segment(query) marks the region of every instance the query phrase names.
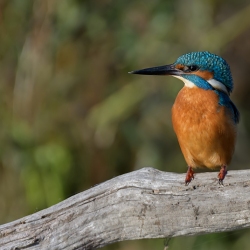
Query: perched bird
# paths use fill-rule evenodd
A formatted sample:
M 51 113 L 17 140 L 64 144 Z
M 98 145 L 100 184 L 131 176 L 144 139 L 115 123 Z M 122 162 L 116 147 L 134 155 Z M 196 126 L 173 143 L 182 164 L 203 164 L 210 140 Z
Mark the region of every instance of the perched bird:
M 207 52 L 192 52 L 180 56 L 173 64 L 133 71 L 128 73 L 146 75 L 171 75 L 183 81 L 184 86 L 177 95 L 175 102 L 172 108 L 172 123 L 181 149 L 188 166 L 188 168 L 185 180 L 186 185 L 189 184 L 194 177 L 194 173 L 193 169 L 199 167 L 206 167 L 210 169 L 221 168 L 218 176 L 219 180 L 219 184 L 223 184 L 223 180 L 227 173 L 227 167 L 231 161 L 235 146 L 237 132 L 235 127 L 239 121 L 239 112 L 229 97 L 233 89 L 233 81 L 229 66 L 225 60 L 217 55 Z

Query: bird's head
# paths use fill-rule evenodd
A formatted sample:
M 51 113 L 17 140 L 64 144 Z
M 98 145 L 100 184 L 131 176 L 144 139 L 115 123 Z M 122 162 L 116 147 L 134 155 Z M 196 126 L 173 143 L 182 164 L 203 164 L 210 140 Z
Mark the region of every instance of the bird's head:
M 233 82 L 229 65 L 227 63 L 224 59 L 216 55 L 209 52 L 193 52 L 182 55 L 178 58 L 173 64 L 150 68 L 129 72 L 133 74 L 152 75 L 171 75 L 180 79 L 184 82 L 187 87 L 192 87 L 197 86 L 206 89 L 216 89 L 224 92 L 229 95 L 233 89 Z

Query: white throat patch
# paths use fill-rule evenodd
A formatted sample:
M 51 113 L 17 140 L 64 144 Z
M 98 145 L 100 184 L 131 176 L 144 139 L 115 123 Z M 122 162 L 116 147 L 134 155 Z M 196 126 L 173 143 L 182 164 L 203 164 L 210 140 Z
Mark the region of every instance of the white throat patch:
M 174 77 L 179 79 L 183 81 L 186 87 L 193 88 L 193 87 L 197 87 L 194 83 L 180 76 L 177 76 L 173 75 Z

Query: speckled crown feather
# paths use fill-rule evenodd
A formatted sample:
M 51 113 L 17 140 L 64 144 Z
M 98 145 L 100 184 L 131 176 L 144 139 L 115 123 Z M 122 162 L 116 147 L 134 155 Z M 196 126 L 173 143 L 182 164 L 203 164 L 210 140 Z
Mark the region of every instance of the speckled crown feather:
M 179 57 L 174 64 L 176 65 L 179 64 L 190 66 L 191 65 L 196 65 L 202 70 L 213 72 L 214 77 L 213 78 L 218 81 L 225 85 L 229 93 L 232 92 L 233 88 L 233 81 L 230 69 L 230 67 L 226 61 L 224 59 L 217 55 L 211 53 L 207 51 L 203 51 L 205 52 L 193 52 L 185 54 Z

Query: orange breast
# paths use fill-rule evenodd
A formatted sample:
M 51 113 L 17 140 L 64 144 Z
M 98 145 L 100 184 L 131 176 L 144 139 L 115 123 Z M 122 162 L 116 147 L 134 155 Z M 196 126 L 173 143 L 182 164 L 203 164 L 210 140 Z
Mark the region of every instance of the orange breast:
M 188 166 L 194 167 L 203 167 L 214 168 L 230 164 L 234 150 L 236 137 L 236 127 L 231 117 L 230 111 L 225 107 L 218 104 L 218 96 L 213 90 L 204 90 L 196 87 L 192 88 L 185 87 L 179 92 L 172 109 L 172 120 L 174 129 L 176 134 L 183 154 Z

